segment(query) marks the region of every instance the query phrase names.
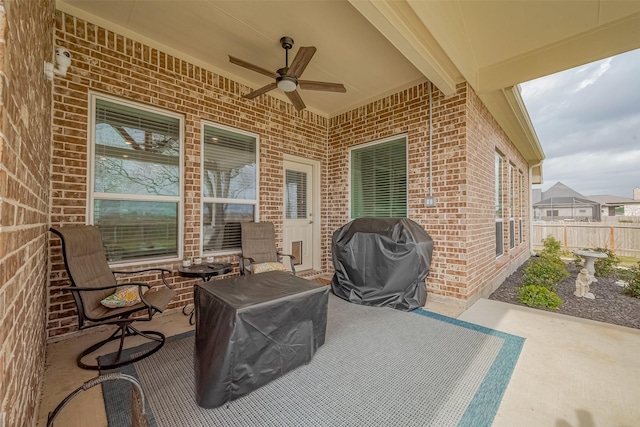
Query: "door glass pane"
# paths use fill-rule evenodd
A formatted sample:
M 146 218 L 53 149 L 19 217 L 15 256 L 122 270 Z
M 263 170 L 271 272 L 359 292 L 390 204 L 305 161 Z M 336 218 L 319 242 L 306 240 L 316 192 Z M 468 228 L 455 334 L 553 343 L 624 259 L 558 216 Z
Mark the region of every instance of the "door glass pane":
M 285 193 L 286 219 L 307 219 L 307 174 L 303 172 L 290 170 L 286 170 L 285 177 L 286 192 Z

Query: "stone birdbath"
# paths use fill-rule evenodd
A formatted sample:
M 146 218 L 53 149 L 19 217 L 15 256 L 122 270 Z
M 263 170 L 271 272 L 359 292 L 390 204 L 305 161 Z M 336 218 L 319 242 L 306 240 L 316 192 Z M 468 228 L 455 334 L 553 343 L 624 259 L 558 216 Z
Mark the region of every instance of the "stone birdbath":
M 588 272 L 592 279 L 592 282 L 597 282 L 597 279 L 595 277 L 595 260 L 599 258 L 608 258 L 607 254 L 601 252 L 582 250 L 577 250 L 573 252 L 573 253 L 582 257 L 585 259 L 584 268 L 588 269 Z

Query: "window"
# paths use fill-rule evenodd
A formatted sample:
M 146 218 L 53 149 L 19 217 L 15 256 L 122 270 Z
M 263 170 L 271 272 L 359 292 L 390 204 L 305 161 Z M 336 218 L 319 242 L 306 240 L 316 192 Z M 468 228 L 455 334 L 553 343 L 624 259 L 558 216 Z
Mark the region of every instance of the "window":
M 519 228 L 519 244 L 523 244 L 523 234 L 524 236 L 523 227 L 524 200 L 525 199 L 523 191 L 524 176 L 522 171 L 519 171 L 518 182 L 518 206 Z
M 515 246 L 515 193 L 516 189 L 515 176 L 515 169 L 514 165 L 510 163 L 508 169 L 508 180 L 509 216 L 509 248 L 514 250 Z
M 401 136 L 371 144 L 351 150 L 351 218 L 368 217 L 407 217 L 407 157 L 406 136 Z
M 100 229 L 109 261 L 145 260 L 155 258 L 178 257 L 180 236 L 181 212 L 182 116 L 102 96 L 92 95 L 91 102 L 93 123 L 91 132 L 89 180 L 91 187 L 89 198 L 89 220 Z
M 203 201 L 202 212 L 202 244 L 203 252 L 231 253 L 241 251 L 240 223 L 257 220 L 258 180 L 258 136 L 230 128 L 204 123 L 202 133 L 203 138 L 202 197 Z
M 503 218 L 503 159 L 499 153 L 495 153 L 495 228 L 496 256 L 501 256 L 504 251 Z
M 546 213 L 547 216 L 550 217 L 558 217 L 558 210 L 547 210 Z

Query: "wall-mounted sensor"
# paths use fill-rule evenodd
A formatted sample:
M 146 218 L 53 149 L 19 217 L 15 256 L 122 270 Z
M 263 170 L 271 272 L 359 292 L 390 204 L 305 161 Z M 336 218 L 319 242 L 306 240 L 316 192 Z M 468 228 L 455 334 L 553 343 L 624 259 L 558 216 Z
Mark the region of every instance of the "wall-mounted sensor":
M 55 58 L 56 66 L 54 67 L 53 63 L 49 62 L 44 62 L 44 73 L 46 77 L 49 81 L 53 81 L 54 75 L 62 76 L 66 76 L 66 72 L 71 63 L 71 54 L 69 50 L 61 46 L 57 46 L 55 52 Z

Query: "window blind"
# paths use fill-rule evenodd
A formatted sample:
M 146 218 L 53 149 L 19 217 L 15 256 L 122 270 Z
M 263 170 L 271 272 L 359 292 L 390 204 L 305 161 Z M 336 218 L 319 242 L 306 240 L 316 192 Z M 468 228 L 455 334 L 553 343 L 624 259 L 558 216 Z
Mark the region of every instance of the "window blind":
M 407 217 L 407 163 L 406 138 L 402 137 L 394 140 L 352 150 L 351 155 L 351 216 L 355 218 L 371 216 L 372 217 Z
M 91 97 L 94 103 L 93 162 L 92 221 L 100 229 L 109 261 L 123 261 L 178 256 L 180 210 L 180 160 L 181 121 L 179 117 L 101 98 Z
M 204 251 L 239 251 L 241 246 L 240 223 L 253 221 L 255 217 L 255 209 L 257 202 L 257 140 L 255 136 L 228 129 L 205 125 L 203 129 L 203 172 L 202 181 L 203 203 L 203 226 L 202 235 Z
M 500 154 L 496 152 L 495 155 L 495 219 L 496 222 L 495 227 L 495 234 L 496 256 L 501 256 L 504 252 L 504 240 L 503 217 L 503 160 Z
M 96 98 L 95 115 L 95 141 L 94 150 L 95 154 L 94 191 L 101 193 L 114 193 L 138 195 L 156 195 L 175 196 L 179 195 L 180 121 L 177 117 L 168 116 Z
M 287 219 L 307 219 L 307 174 L 303 172 L 291 170 L 286 170 L 285 175 L 285 183 L 286 187 L 285 198 L 285 213 Z

